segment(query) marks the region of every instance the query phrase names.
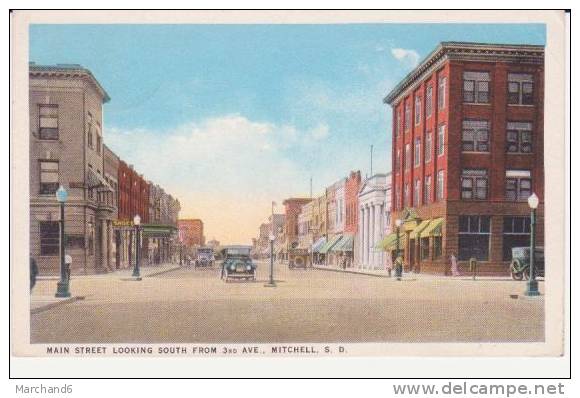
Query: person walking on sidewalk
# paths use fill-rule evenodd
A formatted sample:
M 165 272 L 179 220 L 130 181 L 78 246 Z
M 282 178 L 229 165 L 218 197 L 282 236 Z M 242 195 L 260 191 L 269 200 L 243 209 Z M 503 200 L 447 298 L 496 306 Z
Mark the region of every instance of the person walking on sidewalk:
M 36 279 L 38 274 L 39 273 L 37 264 L 34 258 L 30 257 L 30 290 L 31 292 L 36 283 Z
M 459 269 L 458 270 L 458 265 L 457 258 L 453 252 L 452 252 L 450 256 L 451 272 L 452 276 L 459 276 L 461 275 Z

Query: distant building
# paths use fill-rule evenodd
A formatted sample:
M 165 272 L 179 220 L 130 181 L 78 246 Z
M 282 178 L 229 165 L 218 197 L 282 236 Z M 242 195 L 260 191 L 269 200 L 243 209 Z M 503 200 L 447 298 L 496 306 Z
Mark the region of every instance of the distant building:
M 68 192 L 65 214 L 66 253 L 72 257 L 72 274 L 106 272 L 112 269 L 112 223 L 117 213 L 115 195 L 114 169 L 117 159 L 113 156 L 104 156 L 102 116 L 104 103 L 109 102 L 109 96 L 89 70 L 79 65 L 65 65 L 47 66 L 31 63 L 29 67 L 30 171 L 30 256 L 36 260 L 40 274 L 56 274 L 60 271 L 59 205 L 54 194 L 61 184 Z
M 178 222 L 179 234 L 181 242 L 188 248 L 191 248 L 205 245 L 204 230 L 203 221 L 199 219 L 179 219 Z
M 290 249 L 297 248 L 298 244 L 298 215 L 300 214 L 301 208 L 304 204 L 308 203 L 313 200 L 309 198 L 290 198 L 283 201 L 283 205 L 285 206 L 284 239 L 283 247 L 281 253 L 282 259 L 287 259 L 288 252 Z

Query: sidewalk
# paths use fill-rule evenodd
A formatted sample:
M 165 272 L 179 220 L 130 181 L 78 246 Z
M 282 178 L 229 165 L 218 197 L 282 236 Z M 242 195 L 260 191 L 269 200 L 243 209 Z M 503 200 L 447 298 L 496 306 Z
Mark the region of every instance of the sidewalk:
M 132 277 L 133 267 L 122 269 L 100 274 L 72 275 L 70 280 L 81 279 L 86 279 L 119 278 L 123 279 Z M 141 278 L 154 276 L 182 268 L 179 264 L 168 263 L 157 265 L 146 265 L 140 267 Z M 60 280 L 60 275 L 49 275 L 47 276 L 41 276 L 37 277 L 37 281 L 46 280 Z
M 336 267 L 321 265 L 313 265 L 312 268 L 326 271 L 339 272 L 389 278 L 395 278 L 394 269 L 390 277 L 386 270 L 376 270 L 356 268 L 347 268 L 345 269 Z M 459 281 L 473 281 L 473 276 L 469 274 L 466 274 L 458 276 L 453 276 L 434 274 L 413 273 L 405 272 L 403 274 L 403 278 L 409 280 L 428 280 L 439 279 Z M 476 281 L 480 280 L 483 281 L 514 281 L 509 275 L 504 276 L 498 275 L 500 276 L 476 276 Z
M 73 302 L 78 300 L 82 300 L 85 298 L 82 296 L 73 296 L 66 298 L 57 298 L 53 296 L 40 296 L 30 295 L 30 313 L 33 314 L 39 313 L 58 306 Z

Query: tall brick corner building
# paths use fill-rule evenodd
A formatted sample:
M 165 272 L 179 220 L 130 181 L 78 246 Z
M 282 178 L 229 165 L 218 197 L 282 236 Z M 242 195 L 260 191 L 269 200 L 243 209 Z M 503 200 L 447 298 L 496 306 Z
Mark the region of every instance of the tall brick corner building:
M 402 219 L 401 236 L 406 268 L 419 272 L 450 273 L 450 254 L 457 255 L 461 269 L 466 270 L 468 258 L 476 257 L 483 273 L 508 273 L 511 247 L 529 245 L 529 208 L 526 199 L 534 191 L 540 199 L 537 226 L 538 245 L 544 245 L 544 171 L 543 162 L 544 46 L 443 42 L 387 95 L 384 101 L 393 109 L 392 144 L 392 220 Z

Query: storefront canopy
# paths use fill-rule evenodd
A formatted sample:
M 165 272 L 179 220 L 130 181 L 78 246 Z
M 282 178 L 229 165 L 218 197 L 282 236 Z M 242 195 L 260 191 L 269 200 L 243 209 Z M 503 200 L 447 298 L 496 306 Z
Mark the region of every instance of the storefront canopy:
M 156 237 L 160 238 L 169 237 L 178 229 L 170 225 L 145 224 L 141 224 L 141 229 L 143 236 L 152 237 Z
M 431 221 L 427 227 L 421 232 L 421 236 L 425 237 L 430 236 L 441 236 L 442 224 L 443 226 L 444 219 L 442 218 L 438 218 L 431 220 Z
M 352 235 L 343 235 L 342 239 L 332 248 L 331 247 L 331 251 L 351 252 L 353 251 L 354 241 L 354 236 Z
M 428 219 L 427 220 L 423 220 L 410 234 L 410 239 L 418 239 L 421 235 L 424 236 L 429 236 L 427 235 L 422 233 L 427 227 L 430 223 L 431 221 L 432 220 Z
M 397 240 L 397 233 L 391 233 L 384 238 L 378 245 L 378 249 L 379 248 L 384 251 L 389 251 L 396 250 Z M 400 232 L 399 237 L 399 248 L 401 249 L 405 247 L 406 243 L 406 234 Z
M 319 251 L 323 246 L 326 242 L 326 238 L 324 237 L 320 237 L 312 246 L 312 252 L 315 253 L 319 252 Z
M 331 239 L 319 249 L 319 253 L 324 254 L 325 254 L 333 248 L 342 237 L 342 235 L 337 235 Z

